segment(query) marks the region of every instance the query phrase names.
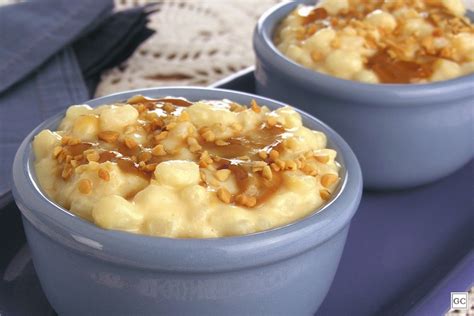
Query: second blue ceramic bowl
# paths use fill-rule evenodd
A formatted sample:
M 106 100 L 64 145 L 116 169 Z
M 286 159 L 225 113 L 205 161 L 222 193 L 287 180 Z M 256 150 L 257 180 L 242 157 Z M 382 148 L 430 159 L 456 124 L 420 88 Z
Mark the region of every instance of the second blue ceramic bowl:
M 364 178 L 364 186 L 370 189 L 399 189 L 417 186 L 434 181 L 452 173 L 471 160 L 474 155 L 473 123 L 474 109 L 474 74 L 446 81 L 427 84 L 402 85 L 398 84 L 366 84 L 337 78 L 312 71 L 290 60 L 277 50 L 272 41 L 274 31 L 279 22 L 298 6 L 294 1 L 277 6 L 264 14 L 259 21 L 255 31 L 253 40 L 257 61 L 255 74 L 257 83 L 256 89 L 259 94 L 289 103 L 300 108 L 321 119 L 340 133 L 353 149 L 360 162 Z
M 31 146 L 32 137 L 44 128 L 55 129 L 64 114 L 60 114 L 44 122 L 28 135 L 17 152 L 13 168 L 13 194 L 23 216 L 23 221 L 35 268 L 48 301 L 60 315 L 312 315 L 322 302 L 331 284 L 339 262 L 351 220 L 359 204 L 362 190 L 361 172 L 357 160 L 346 142 L 330 128 L 310 115 L 301 112 L 305 126 L 324 132 L 328 137 L 328 147 L 336 149 L 341 167 L 342 182 L 333 199 L 318 212 L 290 225 L 246 236 L 209 239 L 177 239 L 154 237 L 102 229 L 77 217 L 46 198 L 36 184 Z M 197 88 L 164 88 L 132 91 L 113 95 L 87 102 L 92 106 L 124 100 L 136 94 L 141 94 L 152 97 L 169 96 L 182 96 L 191 100 L 227 98 L 240 103 L 249 104 L 252 99 L 271 108 L 282 107 L 281 103 L 257 96 L 225 90 Z

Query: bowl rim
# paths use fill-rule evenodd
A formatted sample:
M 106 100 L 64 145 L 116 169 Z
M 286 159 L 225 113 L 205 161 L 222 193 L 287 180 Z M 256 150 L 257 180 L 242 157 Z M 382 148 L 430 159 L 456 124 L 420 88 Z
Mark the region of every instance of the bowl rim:
M 273 43 L 272 39 L 275 29 L 281 21 L 285 17 L 297 6 L 303 3 L 296 1 L 284 2 L 269 9 L 260 17 L 255 28 L 253 38 L 253 45 L 257 60 L 257 78 L 259 67 L 266 67 L 276 70 L 273 72 L 287 77 L 304 87 L 325 95 L 333 96 L 346 101 L 366 103 L 381 106 L 420 106 L 446 102 L 473 96 L 474 73 L 442 81 L 419 84 L 373 84 L 344 79 L 318 72 L 305 67 L 290 59 L 280 52 Z M 469 10 L 467 14 L 472 20 L 474 15 Z
M 362 175 L 356 158 L 349 146 L 338 134 L 325 124 L 303 111 L 296 109 L 305 121 L 309 120 L 327 135 L 329 143 L 336 148 L 345 173 L 345 178 L 337 195 L 317 212 L 284 226 L 248 235 L 202 239 L 196 238 L 184 239 L 149 236 L 100 228 L 63 208 L 44 196 L 34 178 L 31 164 L 33 155 L 31 145 L 33 136 L 46 127 L 58 123 L 64 112 L 59 113 L 40 124 L 25 138 L 17 152 L 13 167 L 13 194 L 22 214 L 39 230 L 57 242 L 81 252 L 112 262 L 144 268 L 177 271 L 221 271 L 271 263 L 303 252 L 324 242 L 348 225 L 360 201 L 362 189 Z M 216 95 L 231 99 L 244 98 L 248 100 L 255 99 L 261 104 L 271 107 L 279 107 L 285 104 L 259 96 L 231 90 L 208 88 L 182 87 L 165 87 L 161 88 L 139 89 L 114 94 L 84 102 L 95 106 L 113 101 L 123 100 L 135 94 L 141 94 L 152 96 L 176 95 L 191 98 L 189 94 L 203 93 L 211 95 L 209 99 L 214 99 Z M 206 257 L 194 258 L 195 251 L 210 254 Z M 293 242 L 310 237 L 306 245 L 302 242 L 293 245 Z M 158 262 L 156 256 L 158 249 L 160 253 L 166 252 L 168 256 L 160 256 Z M 274 249 L 282 249 L 284 253 L 279 253 Z M 140 249 L 147 250 L 141 254 Z M 259 252 L 265 256 L 258 257 Z M 195 99 L 204 99 L 199 96 Z

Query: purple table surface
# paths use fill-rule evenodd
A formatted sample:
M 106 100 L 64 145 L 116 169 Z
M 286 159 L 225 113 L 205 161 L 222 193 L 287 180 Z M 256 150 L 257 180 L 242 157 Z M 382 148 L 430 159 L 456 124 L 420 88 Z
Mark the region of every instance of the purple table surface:
M 473 280 L 474 274 L 474 250 L 467 254 L 463 259 L 438 285 L 434 287 L 430 294 L 424 297 L 406 316 L 429 316 L 439 314 L 439 311 L 446 311 L 446 298 L 450 297 L 450 292 L 463 292 L 474 286 Z M 465 276 L 472 276 L 469 278 Z
M 412 315 L 426 315 L 417 312 L 418 304 L 474 247 L 474 162 L 472 161 L 456 173 L 435 183 L 411 190 L 391 192 L 364 192 L 360 207 L 352 222 L 346 246 L 333 284 L 325 300 L 316 315 L 404 315 L 413 310 Z M 252 68 L 217 83 L 213 86 L 255 93 L 255 85 Z M 465 282 L 458 282 L 459 288 L 450 288 L 450 290 L 465 291 L 464 284 L 474 283 L 474 261 L 465 262 L 465 269 L 453 271 L 457 278 Z M 436 296 L 429 315 L 442 315 L 447 311 L 450 303 L 449 292 L 443 296 Z
M 401 315 L 442 315 L 449 309 L 450 291 L 466 291 L 468 284 L 474 283 L 474 197 L 473 193 L 474 175 L 474 162 L 471 162 L 456 173 L 438 182 L 412 190 L 386 193 L 364 192 L 360 207 L 353 220 L 344 252 L 333 285 L 316 316 Z M 11 203 L 0 211 L 0 315 L 55 315 L 42 292 L 32 264 L 22 227 L 19 212 L 14 204 Z M 214 85 L 226 88 L 254 93 L 254 79 L 251 69 Z

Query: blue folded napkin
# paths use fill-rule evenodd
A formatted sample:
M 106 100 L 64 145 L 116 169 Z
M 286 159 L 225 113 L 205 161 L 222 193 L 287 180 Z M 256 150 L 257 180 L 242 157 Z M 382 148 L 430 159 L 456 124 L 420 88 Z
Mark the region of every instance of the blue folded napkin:
M 92 96 L 101 73 L 104 69 L 117 65 L 130 55 L 136 47 L 152 33 L 146 26 L 148 11 L 141 9 L 128 10 L 112 14 L 113 0 L 83 0 L 79 1 L 57 0 L 34 0 L 17 4 L 0 7 L 0 209 L 11 199 L 11 167 L 16 150 L 23 139 L 34 127 L 47 118 L 71 105 L 84 102 Z

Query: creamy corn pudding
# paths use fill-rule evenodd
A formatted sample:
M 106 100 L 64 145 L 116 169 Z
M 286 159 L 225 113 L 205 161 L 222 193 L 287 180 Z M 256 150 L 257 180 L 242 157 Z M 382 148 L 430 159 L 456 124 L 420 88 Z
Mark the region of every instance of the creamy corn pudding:
M 474 27 L 470 20 L 465 16 L 466 10 L 461 0 L 323 0 L 314 5 L 301 5 L 284 19 L 276 31 L 274 40 L 277 48 L 289 58 L 306 67 L 319 72 L 346 79 L 369 83 L 425 83 L 450 79 L 474 72 Z
M 43 130 L 33 140 L 37 180 L 47 196 L 71 212 L 104 228 L 150 235 L 184 238 L 207 238 L 240 235 L 266 230 L 293 222 L 314 212 L 330 199 L 340 181 L 338 164 L 335 160 L 336 151 L 326 148 L 326 134 L 303 127 L 300 115 L 290 107 L 283 107 L 273 111 L 252 101 L 248 106 L 225 100 L 205 100 L 193 102 L 177 97 L 154 99 L 136 95 L 125 102 L 92 108 L 87 105 L 70 106 L 57 131 Z

